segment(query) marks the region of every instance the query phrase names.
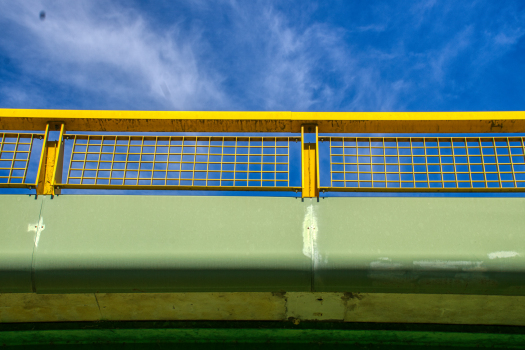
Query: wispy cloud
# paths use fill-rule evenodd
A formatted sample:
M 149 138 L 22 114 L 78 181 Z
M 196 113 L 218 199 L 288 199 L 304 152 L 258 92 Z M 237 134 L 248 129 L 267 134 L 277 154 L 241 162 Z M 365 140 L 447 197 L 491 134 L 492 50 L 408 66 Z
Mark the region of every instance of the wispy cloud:
M 111 95 L 117 103 L 134 106 L 135 101 L 145 101 L 162 109 L 190 109 L 200 105 L 202 109 L 222 107 L 226 104 L 227 99 L 219 88 L 222 79 L 213 72 L 200 65 L 198 49 L 199 33 L 189 32 L 182 33 L 175 23 L 168 32 L 160 34 L 153 31 L 142 17 L 133 11 L 101 1 L 49 2 L 36 1 L 2 2 L 0 9 L 4 26 L 15 25 L 20 32 L 16 34 L 19 38 L 3 38 L 2 43 L 28 74 L 69 86 L 79 91 L 87 91 L 94 94 Z M 38 15 L 41 9 L 46 11 L 46 20 L 40 20 Z
M 391 81 L 385 81 L 381 78 L 379 62 L 393 57 L 391 53 L 379 52 L 375 49 L 365 50 L 356 49 L 347 42 L 349 32 L 381 32 L 385 26 L 374 25 L 348 30 L 325 23 L 308 20 L 309 12 L 302 18 L 290 18 L 270 5 L 264 4 L 247 10 L 240 2 L 231 1 L 230 5 L 235 14 L 236 40 L 240 42 L 255 42 L 257 46 L 248 46 L 243 57 L 249 57 L 254 69 L 242 78 L 247 82 L 247 95 L 258 101 L 262 109 L 273 110 L 387 110 L 399 108 L 399 96 L 409 85 L 398 79 Z M 372 55 L 377 57 L 375 61 L 369 60 Z
M 139 7 L 140 3 L 105 1 L 28 0 L 22 2 L 0 1 L 0 60 L 4 57 L 11 63 L 0 66 L 0 107 L 143 109 L 202 110 L 303 110 L 318 111 L 462 109 L 457 92 L 468 93 L 468 87 L 486 84 L 483 73 L 495 67 L 499 59 L 517 49 L 525 34 L 525 11 L 513 2 L 509 5 L 494 5 L 482 0 L 466 4 L 449 1 L 424 0 L 409 4 L 385 2 L 346 8 L 336 1 L 330 8 L 331 12 L 322 14 L 320 3 L 253 1 L 247 2 L 235 0 L 159 2 L 170 14 L 162 14 Z M 45 20 L 38 19 L 41 10 L 47 11 Z
M 453 37 L 442 46 L 428 53 L 429 59 L 429 65 L 431 69 L 431 73 L 435 82 L 442 84 L 446 78 L 447 75 L 446 70 L 448 67 L 462 51 L 467 49 L 471 44 L 473 28 L 468 26 Z

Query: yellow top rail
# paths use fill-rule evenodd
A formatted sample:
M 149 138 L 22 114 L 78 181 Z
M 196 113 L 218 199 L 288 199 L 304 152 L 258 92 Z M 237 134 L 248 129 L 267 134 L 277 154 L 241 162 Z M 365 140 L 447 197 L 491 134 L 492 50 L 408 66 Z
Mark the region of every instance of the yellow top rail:
M 266 112 L 214 111 L 114 111 L 92 110 L 46 110 L 24 109 L 0 109 L 0 130 L 44 130 L 48 123 L 64 123 L 67 130 L 78 131 L 162 132 L 290 132 L 299 133 L 303 124 L 318 124 L 318 133 L 475 133 L 498 132 L 525 132 L 525 111 L 456 112 L 300 112 L 280 111 Z

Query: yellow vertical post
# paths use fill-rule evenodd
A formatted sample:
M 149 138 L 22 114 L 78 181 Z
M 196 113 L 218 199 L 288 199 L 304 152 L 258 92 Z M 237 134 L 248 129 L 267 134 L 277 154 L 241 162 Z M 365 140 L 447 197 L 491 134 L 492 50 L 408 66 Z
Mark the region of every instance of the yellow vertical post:
M 305 153 L 304 148 L 305 150 L 304 135 L 304 125 L 302 125 L 301 128 L 301 178 L 302 196 L 304 199 L 306 190 L 305 187 L 305 172 L 306 174 L 305 167 Z
M 318 139 L 319 141 L 318 132 L 318 127 L 316 124 L 315 128 L 316 132 L 315 140 L 316 156 L 316 163 L 315 161 L 316 167 L 316 191 L 318 197 L 319 195 L 320 183 L 319 164 L 319 146 Z
M 302 125 L 301 128 L 302 163 L 302 198 L 309 198 L 318 197 L 318 166 L 317 143 L 317 125 Z M 304 143 L 304 128 L 306 126 L 310 132 L 314 126 L 316 129 L 316 143 Z
M 37 190 L 37 194 L 39 194 L 39 188 L 39 184 L 41 181 L 42 173 L 44 172 L 43 167 L 45 170 L 45 166 L 46 148 L 47 140 L 49 132 L 49 124 L 46 124 L 46 125 L 42 146 L 41 155 L 39 163 L 36 180 L 35 187 Z M 43 190 L 40 191 L 41 193 Z
M 64 124 L 48 124 L 46 127 L 40 162 L 37 174 L 37 195 L 55 195 L 60 194 L 60 189 L 56 189 L 55 186 L 57 182 L 61 184 L 63 164 L 63 144 Z M 53 129 L 61 132 L 57 141 L 49 141 L 49 132 Z

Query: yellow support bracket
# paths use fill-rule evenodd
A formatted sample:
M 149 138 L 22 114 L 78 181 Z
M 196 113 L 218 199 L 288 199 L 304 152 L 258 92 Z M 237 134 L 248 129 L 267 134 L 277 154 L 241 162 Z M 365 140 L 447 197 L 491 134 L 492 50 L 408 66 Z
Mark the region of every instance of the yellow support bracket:
M 64 124 L 50 124 L 52 123 L 46 125 L 44 138 L 39 166 L 37 174 L 37 178 L 36 189 L 37 195 L 56 195 L 60 194 L 60 189 L 55 187 L 56 184 L 62 182 L 63 157 L 64 153 L 63 149 L 64 145 L 63 142 Z M 49 133 L 52 131 L 61 131 L 57 141 L 49 141 Z
M 316 125 L 306 124 L 301 126 L 301 135 L 302 175 L 302 198 L 311 198 L 319 196 L 319 168 L 318 145 L 318 126 Z M 310 133 L 315 129 L 316 143 L 305 143 L 304 141 L 305 127 L 308 133 Z

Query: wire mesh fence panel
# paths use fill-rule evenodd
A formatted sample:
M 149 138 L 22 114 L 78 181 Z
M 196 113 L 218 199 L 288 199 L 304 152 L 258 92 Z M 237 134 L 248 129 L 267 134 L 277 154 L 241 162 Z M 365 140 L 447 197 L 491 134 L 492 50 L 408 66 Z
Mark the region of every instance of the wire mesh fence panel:
M 31 155 L 34 147 L 34 140 L 37 138 L 41 138 L 44 136 L 40 134 L 10 133 L 0 133 L 0 185 L 19 184 L 24 184 L 29 182 L 34 183 L 35 179 L 28 179 L 28 173 L 31 167 L 38 167 L 38 163 L 30 164 Z
M 411 189 L 423 188 L 432 189 L 475 189 L 520 188 L 525 187 L 525 175 L 524 142 L 522 137 L 378 137 L 361 138 L 357 137 L 322 137 L 322 141 L 329 141 L 330 173 L 330 186 L 336 188 L 386 188 Z
M 73 185 L 150 186 L 202 186 L 225 187 L 286 187 L 290 185 L 289 169 L 290 157 L 289 146 L 291 141 L 296 141 L 295 137 L 257 137 L 171 136 L 145 136 L 69 135 L 65 137 L 72 141 L 66 184 Z

